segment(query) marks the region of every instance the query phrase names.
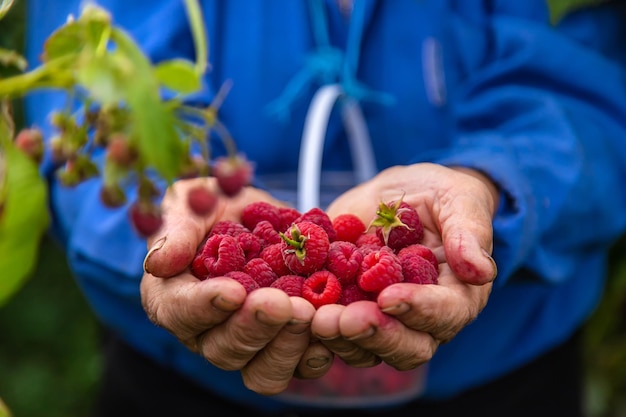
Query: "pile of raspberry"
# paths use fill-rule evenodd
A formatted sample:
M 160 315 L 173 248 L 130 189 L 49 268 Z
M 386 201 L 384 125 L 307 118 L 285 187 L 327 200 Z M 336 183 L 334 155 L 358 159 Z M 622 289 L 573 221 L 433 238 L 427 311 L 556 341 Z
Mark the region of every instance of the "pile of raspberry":
M 318 308 L 326 303 L 347 305 L 358 300 L 375 300 L 378 294 L 389 285 L 401 282 L 420 284 L 438 284 L 438 260 L 430 249 L 423 245 L 423 226 L 415 209 L 401 200 L 379 204 L 374 220 L 367 226 L 354 214 L 342 214 L 332 220 L 322 209 L 314 208 L 302 213 L 293 208 L 275 206 L 266 202 L 252 202 L 243 209 L 240 222 L 222 220 L 216 222 L 195 256 L 191 266 L 191 273 L 201 280 L 224 276 L 232 278 L 242 284 L 248 293 L 262 287 L 279 288 L 289 295 L 302 297 Z

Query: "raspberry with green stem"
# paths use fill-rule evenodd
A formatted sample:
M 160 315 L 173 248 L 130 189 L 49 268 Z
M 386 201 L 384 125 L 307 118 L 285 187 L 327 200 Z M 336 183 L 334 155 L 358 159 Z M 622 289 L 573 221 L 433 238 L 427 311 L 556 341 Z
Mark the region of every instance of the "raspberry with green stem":
M 314 223 L 307 221 L 302 221 L 293 224 L 286 232 L 280 232 L 283 257 L 286 265 L 293 273 L 304 275 L 308 275 L 322 268 L 326 262 L 328 254 L 330 243 L 327 233 L 322 227 Z
M 412 244 L 421 242 L 423 238 L 423 227 L 416 210 L 401 199 L 387 203 L 381 202 L 376 212 L 376 216 L 368 226 L 368 230 L 373 227 L 377 227 L 376 233 L 384 243 L 395 251 Z

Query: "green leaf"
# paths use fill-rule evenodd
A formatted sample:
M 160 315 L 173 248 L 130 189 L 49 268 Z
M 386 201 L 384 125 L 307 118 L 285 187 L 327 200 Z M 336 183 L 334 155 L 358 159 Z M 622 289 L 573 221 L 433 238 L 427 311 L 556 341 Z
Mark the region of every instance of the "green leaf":
M 0 48 L 0 64 L 7 66 L 13 66 L 22 71 L 26 70 L 28 64 L 26 59 L 21 55 L 15 51 L 2 48 Z
M 44 44 L 44 51 L 41 58 L 45 62 L 68 55 L 76 55 L 87 48 L 93 50 L 106 48 L 108 40 L 108 34 L 111 28 L 111 24 L 110 17 L 107 12 L 93 5 L 86 7 L 78 20 L 70 20 L 62 26 L 55 30 L 46 40 Z
M 1 398 L 0 399 L 0 417 L 11 417 L 12 415 L 9 409 Z
M 180 59 L 169 60 L 156 65 L 155 71 L 156 77 L 162 85 L 171 90 L 183 94 L 189 94 L 198 91 L 201 86 L 200 76 L 196 71 L 194 64 L 186 60 Z
M 12 6 L 14 2 L 14 0 L 0 0 L 0 19 L 1 19 L 8 13 Z
M 149 95 L 139 94 L 133 94 L 128 100 L 133 111 L 134 123 L 133 136 L 138 139 L 138 146 L 146 164 L 155 169 L 166 181 L 171 182 L 178 174 L 184 159 L 185 147 L 175 128 L 175 119 L 173 113 L 167 108 L 165 104 L 155 99 L 151 99 Z
M 198 0 L 184 0 L 193 38 L 196 56 L 196 70 L 200 75 L 204 74 L 208 66 L 209 56 L 209 46 L 208 37 L 200 4 Z
M 133 68 L 133 75 L 127 79 L 131 81 L 126 86 L 125 99 L 131 111 L 133 119 L 133 137 L 137 138 L 139 150 L 147 166 L 155 169 L 166 181 L 171 182 L 180 171 L 184 158 L 184 146 L 176 131 L 176 120 L 172 110 L 161 100 L 158 81 L 156 77 L 151 64 L 129 35 L 118 29 L 114 29 L 111 35 L 120 53 L 128 60 L 129 66 Z
M 39 173 L 37 165 L 14 146 L 4 147 L 3 160 L 6 170 L 6 192 L 3 212 L 0 221 L 0 269 L 2 273 L 0 280 L 0 307 L 4 304 L 23 284 L 29 277 L 36 264 L 40 243 L 49 223 L 49 215 L 47 209 L 47 185 Z
M 81 58 L 76 70 L 76 76 L 77 82 L 88 90 L 93 98 L 102 105 L 109 105 L 117 103 L 124 99 L 128 85 L 134 82 L 133 78 L 134 74 L 131 67 L 125 74 L 124 68 L 129 66 L 122 55 L 114 53 L 99 55 L 85 52 Z
M 82 24 L 76 21 L 71 21 L 54 31 L 46 40 L 44 44 L 44 48 L 41 59 L 45 62 L 50 61 L 54 59 L 68 55 L 73 55 L 77 54 L 82 50 L 84 45 L 83 40 L 83 31 Z

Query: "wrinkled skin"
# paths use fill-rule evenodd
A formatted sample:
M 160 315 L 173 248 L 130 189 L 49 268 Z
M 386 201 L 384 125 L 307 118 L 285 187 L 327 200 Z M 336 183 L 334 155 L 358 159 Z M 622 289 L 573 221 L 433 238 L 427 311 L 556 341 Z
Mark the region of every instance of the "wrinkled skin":
M 193 185 L 203 181 L 215 188 L 211 179 L 184 180 L 177 183 L 168 191 L 163 202 L 165 222 L 161 231 L 148 242 L 150 249 L 144 265 L 146 272 L 140 284 L 143 306 L 152 322 L 168 330 L 190 349 L 220 368 L 240 371 L 247 388 L 262 394 L 274 394 L 284 391 L 292 377 L 317 378 L 327 373 L 335 354 L 354 367 L 368 367 L 383 361 L 400 370 L 412 369 L 429 360 L 439 345 L 452 339 L 461 329 L 475 318 L 486 304 L 496 272 L 495 264 L 489 255 L 492 249 L 492 217 L 498 201 L 498 191 L 488 179 L 479 173 L 464 169 L 453 169 L 431 164 L 416 164 L 385 170 L 374 178 L 339 197 L 327 210 L 331 217 L 352 211 L 368 225 L 380 201 L 402 198 L 417 209 L 425 228 L 425 244 L 433 248 L 440 261 L 439 285 L 395 284 L 382 291 L 376 302 L 364 301 L 345 306 L 327 305 L 315 310 L 311 304 L 299 297 L 290 297 L 275 288 L 261 288 L 247 296 L 243 287 L 232 279 L 221 278 L 199 281 L 189 273 L 187 266 L 213 223 L 219 219 L 237 220 L 244 206 L 252 201 L 263 200 L 277 205 L 282 204 L 263 191 L 247 188 L 234 198 L 223 198 L 210 216 L 201 219 L 193 215 L 186 206 L 184 194 Z

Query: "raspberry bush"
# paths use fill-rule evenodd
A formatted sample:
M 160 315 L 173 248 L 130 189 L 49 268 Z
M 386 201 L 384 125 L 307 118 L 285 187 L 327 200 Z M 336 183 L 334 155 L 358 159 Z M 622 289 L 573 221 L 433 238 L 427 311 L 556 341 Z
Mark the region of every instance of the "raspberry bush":
M 100 200 L 106 207 L 127 211 L 130 224 L 142 238 L 157 233 L 162 223 L 162 213 L 159 204 L 162 190 L 176 179 L 212 175 L 219 186 L 216 192 L 197 188 L 188 199 L 191 210 L 198 215 L 207 215 L 214 206 L 217 193 L 233 196 L 249 183 L 253 174 L 253 165 L 237 150 L 236 143 L 218 117 L 218 112 L 232 84 L 226 81 L 207 107 L 186 105 L 186 97 L 199 91 L 208 66 L 208 41 L 198 0 L 185 0 L 195 47 L 195 62 L 177 58 L 153 64 L 126 31 L 115 24 L 113 17 L 105 9 L 88 2 L 77 16 L 71 16 L 47 38 L 37 67 L 28 69 L 24 58 L 15 51 L 0 49 L 0 64 L 12 68 L 12 74 L 0 79 L 0 249 L 3 253 L 0 263 L 4 278 L 0 282 L 0 305 L 24 282 L 36 260 L 40 241 L 49 223 L 47 208 L 47 184 L 40 173 L 41 162 L 52 168 L 59 182 L 69 188 L 94 178 L 101 178 Z M 14 101 L 39 90 L 55 90 L 66 93 L 67 104 L 49 114 L 50 132 L 36 125 L 16 129 L 11 106 Z M 208 138 L 217 135 L 225 145 L 226 155 L 212 155 Z M 3 0 L 0 4 L 0 18 L 6 14 L 12 2 Z

